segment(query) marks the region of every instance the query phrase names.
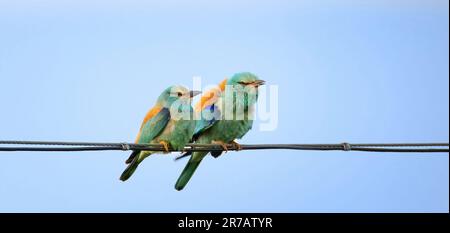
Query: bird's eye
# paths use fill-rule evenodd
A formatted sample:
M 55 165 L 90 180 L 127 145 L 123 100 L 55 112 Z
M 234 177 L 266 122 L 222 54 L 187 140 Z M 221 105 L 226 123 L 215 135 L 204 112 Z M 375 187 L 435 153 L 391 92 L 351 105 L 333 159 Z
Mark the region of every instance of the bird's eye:
M 178 97 L 181 97 L 183 94 L 180 92 L 177 93 Z
M 242 85 L 248 85 L 246 84 L 248 83 L 244 82 L 240 81 L 242 82 L 237 82 Z

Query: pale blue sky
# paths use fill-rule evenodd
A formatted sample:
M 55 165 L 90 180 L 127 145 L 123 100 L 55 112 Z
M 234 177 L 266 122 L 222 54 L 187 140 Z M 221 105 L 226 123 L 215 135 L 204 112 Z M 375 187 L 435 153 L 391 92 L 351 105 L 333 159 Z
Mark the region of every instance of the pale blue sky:
M 214 4 L 203 1 L 178 4 L 174 1 L 145 3 L 138 1 L 122 1 L 113 4 L 106 1 L 0 1 L 0 139 L 35 140 L 103 141 L 114 142 L 133 141 L 143 117 L 163 89 L 172 84 L 192 85 L 192 76 L 200 76 L 210 84 L 217 83 L 224 77 L 240 71 L 251 71 L 273 85 L 279 85 L 279 126 L 274 132 L 250 131 L 241 143 L 335 143 L 344 142 L 449 142 L 449 18 L 448 1 L 265 1 L 252 1 L 245 3 L 222 1 Z M 118 180 L 128 153 L 119 152 L 41 153 L 0 153 L 0 211 L 24 212 L 358 212 L 449 212 L 449 154 L 411 154 L 343 152 L 245 151 L 237 153 L 229 153 L 219 159 L 206 158 L 184 191 L 176 192 L 173 186 L 186 161 L 174 162 L 171 156 L 155 156 L 146 160 L 129 182 L 123 183 Z

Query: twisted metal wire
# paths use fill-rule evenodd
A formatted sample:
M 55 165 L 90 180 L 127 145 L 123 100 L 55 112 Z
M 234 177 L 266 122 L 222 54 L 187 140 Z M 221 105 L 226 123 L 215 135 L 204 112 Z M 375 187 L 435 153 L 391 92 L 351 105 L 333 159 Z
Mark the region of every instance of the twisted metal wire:
M 449 143 L 368 143 L 360 144 L 341 143 L 337 144 L 241 144 L 239 149 L 235 144 L 226 145 L 229 151 L 246 150 L 266 150 L 270 149 L 285 150 L 304 150 L 327 151 L 354 151 L 377 152 L 403 152 L 420 153 L 449 152 Z M 34 141 L 0 140 L 0 145 L 9 145 L 7 146 L 0 146 L 0 151 L 6 152 L 19 151 L 44 151 L 49 152 L 54 151 L 58 152 L 89 151 L 98 151 L 119 150 L 123 151 L 138 150 L 161 151 L 165 151 L 164 147 L 159 144 L 146 144 L 124 143 L 113 143 L 77 142 L 45 141 Z M 206 151 L 224 151 L 221 145 L 213 144 L 187 144 L 181 152 Z M 175 150 L 170 149 L 173 153 Z

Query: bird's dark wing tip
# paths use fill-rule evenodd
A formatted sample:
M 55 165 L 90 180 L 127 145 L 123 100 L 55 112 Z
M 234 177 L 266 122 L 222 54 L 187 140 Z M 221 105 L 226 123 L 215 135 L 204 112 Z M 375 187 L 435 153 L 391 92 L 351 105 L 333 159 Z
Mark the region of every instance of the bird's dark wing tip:
M 192 155 L 192 152 L 186 152 L 182 154 L 174 159 L 176 161 L 182 159 L 191 155 Z
M 135 157 L 141 152 L 137 150 L 135 151 L 132 152 L 132 153 L 129 157 L 125 162 L 127 164 L 129 164 L 133 161 L 134 157 Z
M 211 155 L 215 158 L 218 158 L 221 154 L 222 156 L 223 151 L 211 151 Z

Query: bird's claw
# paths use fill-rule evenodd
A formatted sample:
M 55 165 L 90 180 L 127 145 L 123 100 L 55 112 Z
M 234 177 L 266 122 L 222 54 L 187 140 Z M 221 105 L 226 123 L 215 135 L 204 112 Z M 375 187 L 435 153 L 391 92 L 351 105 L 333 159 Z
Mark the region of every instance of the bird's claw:
M 242 146 L 237 142 L 233 140 L 231 143 L 236 150 L 237 151 L 241 151 L 242 150 Z
M 213 144 L 220 145 L 225 153 L 227 153 L 229 149 L 228 150 L 227 144 L 221 141 L 212 141 Z
M 164 141 L 161 141 L 158 143 L 162 145 L 164 149 L 164 153 L 169 153 L 170 152 L 169 148 L 169 144 L 168 143 Z

